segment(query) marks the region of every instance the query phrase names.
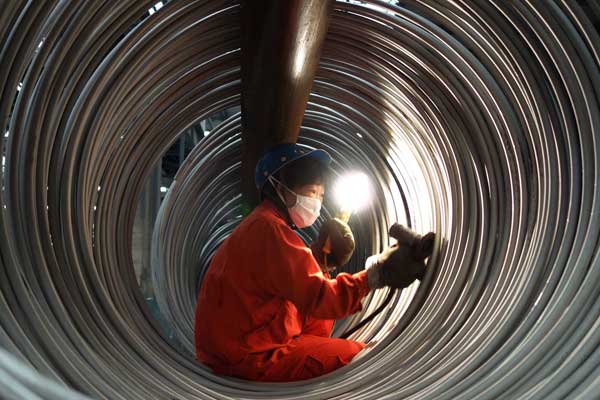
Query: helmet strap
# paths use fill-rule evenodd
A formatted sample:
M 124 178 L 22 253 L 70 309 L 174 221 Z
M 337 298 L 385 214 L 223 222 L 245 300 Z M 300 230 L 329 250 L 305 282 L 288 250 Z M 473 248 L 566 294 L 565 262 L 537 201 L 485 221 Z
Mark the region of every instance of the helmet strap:
M 285 186 L 282 182 L 277 179 L 273 177 L 269 177 L 268 181 L 272 186 L 275 195 L 269 191 L 265 192 L 266 197 L 273 202 L 280 211 L 284 214 L 286 222 L 292 229 L 297 229 L 296 225 L 293 222 L 289 213 L 288 208 L 284 201 L 283 196 L 279 191 L 276 184 L 277 183 L 282 184 L 280 185 Z

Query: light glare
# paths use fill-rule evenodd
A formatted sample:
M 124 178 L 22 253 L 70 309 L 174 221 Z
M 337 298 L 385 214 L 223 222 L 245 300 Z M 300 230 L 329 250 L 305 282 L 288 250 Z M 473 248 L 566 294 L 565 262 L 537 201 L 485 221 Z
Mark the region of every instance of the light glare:
M 341 177 L 335 186 L 334 193 L 336 200 L 340 206 L 342 211 L 354 213 L 368 205 L 371 199 L 371 186 L 367 175 L 361 172 L 353 172 Z

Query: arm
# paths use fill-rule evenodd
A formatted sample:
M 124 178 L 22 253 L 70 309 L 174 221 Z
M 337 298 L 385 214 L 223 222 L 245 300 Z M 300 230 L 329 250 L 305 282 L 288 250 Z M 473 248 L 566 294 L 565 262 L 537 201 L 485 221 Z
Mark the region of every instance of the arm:
M 264 252 L 266 258 L 265 267 L 258 280 L 262 283 L 263 289 L 269 293 L 290 300 L 302 313 L 321 319 L 338 319 L 361 310 L 362 306 L 360 302 L 369 292 L 366 270 L 353 274 L 341 273 L 334 279 L 327 279 L 323 274 L 311 251 L 293 231 L 286 226 L 277 224 L 267 224 L 265 233 Z

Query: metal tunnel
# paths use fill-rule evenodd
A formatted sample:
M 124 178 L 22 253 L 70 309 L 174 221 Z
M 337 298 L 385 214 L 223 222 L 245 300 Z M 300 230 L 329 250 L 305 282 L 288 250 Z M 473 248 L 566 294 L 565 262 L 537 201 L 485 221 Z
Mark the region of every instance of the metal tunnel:
M 197 288 L 212 252 L 241 219 L 241 116 L 236 113 L 213 130 L 187 157 L 160 208 L 152 240 L 152 270 L 158 305 L 175 332 L 177 346 L 169 341 L 142 297 L 133 269 L 131 252 L 133 221 L 143 187 L 153 167 L 182 132 L 212 114 L 240 105 L 240 3 L 236 0 L 171 1 L 149 16 L 154 1 L 6 0 L 0 6 L 0 119 L 3 149 L 0 227 L 0 398 L 5 399 L 447 399 L 600 399 L 600 3 L 594 0 L 464 0 L 336 1 L 298 141 L 331 152 L 336 173 L 361 168 L 375 182 L 376 200 L 370 209 L 351 220 L 358 248 L 346 271 L 362 270 L 364 258 L 387 245 L 387 226 L 396 220 L 420 231 L 434 230 L 439 238 L 423 281 L 395 294 L 385 311 L 351 337 L 368 342 L 370 347 L 348 366 L 315 380 L 283 384 L 261 384 L 216 376 L 195 360 L 193 352 L 193 316 Z M 382 303 L 387 289 L 370 294 L 361 313 L 336 324 L 336 335 L 343 333 Z M 334 211 L 326 202 L 325 217 Z

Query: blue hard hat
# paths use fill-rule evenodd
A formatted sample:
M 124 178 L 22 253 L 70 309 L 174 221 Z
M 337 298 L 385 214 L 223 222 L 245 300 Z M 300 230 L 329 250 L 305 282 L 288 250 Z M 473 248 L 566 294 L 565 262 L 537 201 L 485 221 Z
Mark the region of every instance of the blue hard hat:
M 267 179 L 288 164 L 299 159 L 306 157 L 313 157 L 317 159 L 327 166 L 331 163 L 331 157 L 326 151 L 318 149 L 316 150 L 302 145 L 290 143 L 286 143 L 275 146 L 265 154 L 257 164 L 255 174 L 255 181 L 257 189 L 261 191 Z

